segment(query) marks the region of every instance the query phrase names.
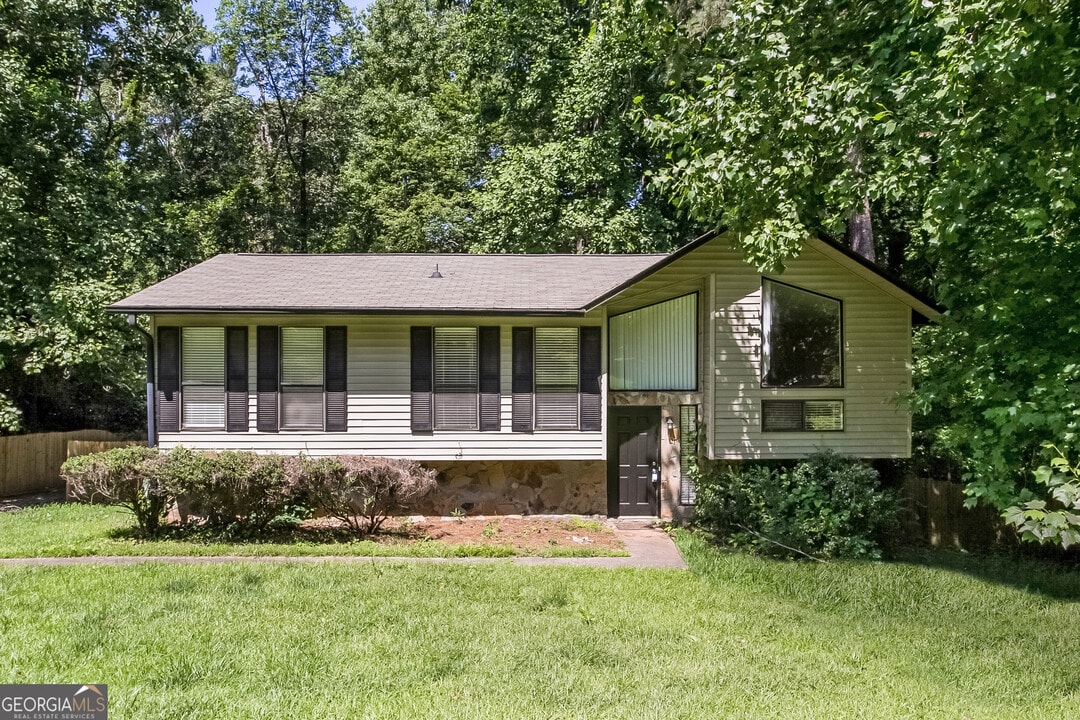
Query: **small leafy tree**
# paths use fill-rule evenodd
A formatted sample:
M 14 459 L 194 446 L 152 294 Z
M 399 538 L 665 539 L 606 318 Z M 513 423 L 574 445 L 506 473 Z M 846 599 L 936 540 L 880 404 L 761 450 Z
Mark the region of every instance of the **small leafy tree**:
M 1058 454 L 1046 465 L 1040 466 L 1034 473 L 1035 481 L 1047 488 L 1050 499 L 1031 499 L 1031 492 L 1021 502 L 1006 509 L 1003 516 L 1007 522 L 1017 527 L 1023 539 L 1034 542 L 1060 544 L 1064 549 L 1080 542 L 1080 465 L 1074 465 L 1058 447 L 1047 442 L 1044 446 Z
M 61 475 L 68 484 L 71 495 L 79 501 L 122 506 L 134 514 L 141 534 L 148 537 L 157 534 L 173 499 L 164 480 L 166 459 L 154 449 L 145 447 L 128 447 L 108 450 L 103 452 L 70 458 L 61 466 Z
M 436 472 L 410 460 L 347 455 L 320 459 L 300 458 L 300 487 L 309 501 L 328 515 L 345 523 L 355 534 L 363 536 L 376 532 L 393 512 L 406 509 L 409 505 L 430 492 L 436 485 Z

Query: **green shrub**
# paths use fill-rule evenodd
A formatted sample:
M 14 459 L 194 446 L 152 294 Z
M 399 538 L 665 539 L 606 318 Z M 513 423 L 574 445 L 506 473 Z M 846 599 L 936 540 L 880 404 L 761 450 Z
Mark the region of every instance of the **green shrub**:
M 318 459 L 301 457 L 299 461 L 299 487 L 311 504 L 330 516 L 342 521 L 355 533 L 361 536 L 376 532 L 392 513 L 404 510 L 435 487 L 435 472 L 411 460 L 345 455 Z
M 758 464 L 717 469 L 702 475 L 697 486 L 696 522 L 731 544 L 750 547 L 763 553 L 787 556 L 802 555 L 853 558 L 879 558 L 883 537 L 897 524 L 898 506 L 892 494 L 880 488 L 877 472 L 865 463 L 830 451 L 816 453 L 793 467 Z
M 61 466 L 61 476 L 67 483 L 72 497 L 83 502 L 100 503 L 124 507 L 133 513 L 140 531 L 145 536 L 156 535 L 173 500 L 166 479 L 166 458 L 155 449 L 146 447 L 126 447 L 70 458 Z
M 236 525 L 256 529 L 263 529 L 290 506 L 296 494 L 294 460 L 280 455 L 263 455 L 245 451 L 199 452 L 179 447 L 167 455 L 168 485 L 173 495 L 192 513 L 203 518 L 208 525 L 222 527 Z

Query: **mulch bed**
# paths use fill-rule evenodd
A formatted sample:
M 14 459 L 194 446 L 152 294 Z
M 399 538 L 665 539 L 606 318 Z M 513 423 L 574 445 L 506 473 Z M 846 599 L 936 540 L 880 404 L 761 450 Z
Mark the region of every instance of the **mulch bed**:
M 512 546 L 516 551 L 527 554 L 554 548 L 573 548 L 615 551 L 624 550 L 623 544 L 613 530 L 601 521 L 571 518 L 487 517 L 442 518 L 438 516 L 389 519 L 380 532 L 368 538 L 377 542 L 388 544 L 426 540 L 441 542 L 450 545 Z M 325 526 L 333 521 L 322 519 L 303 523 L 309 527 Z

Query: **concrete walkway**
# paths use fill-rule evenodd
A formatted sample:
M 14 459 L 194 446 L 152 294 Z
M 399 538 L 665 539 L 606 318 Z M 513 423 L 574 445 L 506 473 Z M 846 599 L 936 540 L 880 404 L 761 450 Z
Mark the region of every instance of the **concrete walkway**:
M 432 558 L 357 556 L 114 556 L 14 558 L 0 559 L 0 566 L 130 565 L 151 562 L 176 564 L 270 563 L 355 562 L 409 562 L 443 564 L 475 564 L 508 563 L 531 566 L 549 565 L 606 568 L 665 568 L 686 570 L 687 566 L 671 538 L 662 530 L 650 524 L 632 523 L 617 523 L 614 531 L 623 541 L 629 557 L 556 558 L 530 557 L 496 558 Z

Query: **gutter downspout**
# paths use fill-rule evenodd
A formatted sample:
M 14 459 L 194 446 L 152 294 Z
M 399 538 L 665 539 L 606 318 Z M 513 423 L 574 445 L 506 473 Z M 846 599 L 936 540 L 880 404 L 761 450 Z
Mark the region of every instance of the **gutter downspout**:
M 136 315 L 130 313 L 127 317 L 128 324 L 140 332 L 146 340 L 146 397 L 147 419 L 147 437 L 148 447 L 156 447 L 155 400 L 155 349 L 153 336 L 137 324 Z

